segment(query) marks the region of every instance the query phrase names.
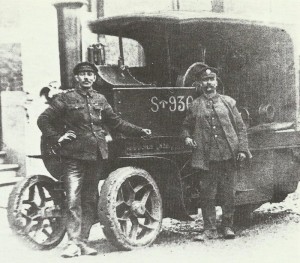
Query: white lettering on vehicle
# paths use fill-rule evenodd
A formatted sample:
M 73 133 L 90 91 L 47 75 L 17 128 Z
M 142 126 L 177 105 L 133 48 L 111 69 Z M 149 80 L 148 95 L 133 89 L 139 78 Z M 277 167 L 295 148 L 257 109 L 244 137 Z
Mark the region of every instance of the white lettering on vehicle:
M 154 106 L 154 109 L 152 106 L 151 109 L 153 112 L 158 112 L 159 108 L 158 102 L 158 98 L 155 96 L 151 98 L 151 102 Z
M 171 112 L 179 111 L 182 112 L 188 109 L 189 105 L 192 103 L 193 99 L 193 97 L 191 96 L 186 96 L 188 97 L 182 96 L 170 96 L 168 100 L 159 100 L 159 98 L 155 96 L 152 96 L 150 100 L 152 105 L 151 110 L 153 112 L 157 112 L 160 110 L 168 110 Z

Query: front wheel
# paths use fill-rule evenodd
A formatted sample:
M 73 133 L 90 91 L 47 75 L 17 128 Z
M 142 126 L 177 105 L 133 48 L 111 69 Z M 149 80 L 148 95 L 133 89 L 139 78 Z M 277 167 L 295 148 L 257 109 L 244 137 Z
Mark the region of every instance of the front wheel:
M 43 250 L 50 249 L 58 245 L 65 235 L 65 220 L 64 197 L 64 193 L 62 189 L 57 189 L 58 183 L 46 176 L 40 175 L 34 175 L 21 181 L 15 185 L 9 197 L 7 212 L 8 221 L 11 228 L 16 234 L 24 238 L 31 247 Z
M 162 202 L 158 187 L 149 173 L 142 169 L 131 167 L 124 167 L 118 169 L 111 173 L 104 183 L 101 190 L 98 208 L 100 223 L 104 226 L 103 231 L 108 240 L 117 247 L 121 249 L 130 250 L 135 248 L 148 246 L 153 243 L 160 231 L 162 222 Z

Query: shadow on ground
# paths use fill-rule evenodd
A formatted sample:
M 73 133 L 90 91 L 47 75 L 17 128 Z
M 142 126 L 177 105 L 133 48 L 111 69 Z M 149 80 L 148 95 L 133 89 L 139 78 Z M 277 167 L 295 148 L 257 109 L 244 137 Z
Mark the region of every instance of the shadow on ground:
M 178 244 L 193 241 L 193 238 L 201 232 L 203 231 L 203 221 L 199 216 L 195 216 L 195 221 L 179 221 L 171 219 L 168 219 L 166 223 L 164 219 L 163 229 L 156 240 L 154 244 L 156 245 L 165 244 Z M 285 224 L 290 222 L 294 222 L 296 223 L 300 222 L 300 214 L 297 213 L 289 209 L 275 212 L 273 211 L 255 211 L 252 215 L 249 221 L 241 225 L 235 226 L 237 237 L 248 236 L 251 232 L 256 231 L 260 231 L 273 225 L 278 224 Z M 221 234 L 221 216 L 219 215 L 217 219 L 218 225 L 218 230 Z

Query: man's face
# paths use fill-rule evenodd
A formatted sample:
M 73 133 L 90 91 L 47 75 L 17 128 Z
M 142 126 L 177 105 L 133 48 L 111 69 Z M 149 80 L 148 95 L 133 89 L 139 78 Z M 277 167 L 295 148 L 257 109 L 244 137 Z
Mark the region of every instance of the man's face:
M 96 79 L 96 76 L 94 72 L 90 71 L 80 71 L 76 76 L 75 74 L 75 78 L 78 82 L 80 87 L 82 88 L 87 89 L 91 88 Z
M 202 89 L 204 93 L 208 94 L 215 93 L 216 91 L 217 85 L 217 81 L 216 77 L 210 76 L 208 77 L 206 77 L 202 79 Z

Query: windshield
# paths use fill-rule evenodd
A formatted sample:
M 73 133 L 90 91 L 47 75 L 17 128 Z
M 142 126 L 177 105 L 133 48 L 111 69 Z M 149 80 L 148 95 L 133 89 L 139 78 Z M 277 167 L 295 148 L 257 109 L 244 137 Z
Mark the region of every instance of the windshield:
M 126 38 L 122 38 L 123 45 L 124 63 L 126 66 L 131 67 L 141 67 L 145 66 L 145 61 L 144 52 L 142 46 L 136 41 L 132 39 Z M 106 64 L 113 65 L 118 65 L 118 61 L 120 56 L 119 43 L 119 37 L 113 36 L 107 36 L 105 37 L 106 41 Z

